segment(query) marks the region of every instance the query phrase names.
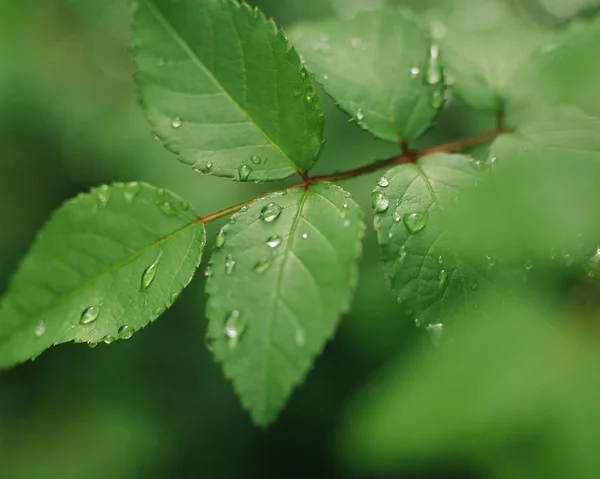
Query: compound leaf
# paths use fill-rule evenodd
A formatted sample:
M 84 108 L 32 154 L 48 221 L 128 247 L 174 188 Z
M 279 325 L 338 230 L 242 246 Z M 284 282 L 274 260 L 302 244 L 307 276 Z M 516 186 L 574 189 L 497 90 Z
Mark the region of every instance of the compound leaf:
M 179 155 L 182 161 L 205 173 L 234 178 L 240 181 L 266 181 L 284 178 L 296 172 L 306 172 L 316 161 L 322 139 L 323 119 L 320 100 L 296 53 L 289 45 L 282 31 L 257 10 L 231 0 L 140 0 L 134 23 L 136 78 L 148 119 L 158 136 L 168 149 Z
M 101 187 L 72 199 L 56 211 L 52 219 L 40 233 L 32 249 L 20 266 L 0 306 L 0 367 L 8 367 L 36 356 L 51 346 L 73 340 L 94 345 L 101 341 L 111 342 L 116 338 L 126 339 L 155 319 L 170 306 L 192 277 L 199 263 L 205 243 L 204 227 L 187 203 L 162 189 L 138 182 Z
M 232 380 L 237 393 L 257 424 L 265 425 L 272 421 L 283 406 L 295 385 L 303 379 L 314 359 L 334 332 L 340 315 L 349 309 L 351 292 L 357 281 L 357 263 L 364 229 L 362 209 L 340 188 L 329 183 L 319 183 L 304 189 L 294 189 L 270 195 L 254 202 L 246 210 L 234 215 L 218 236 L 207 287 L 210 297 L 207 308 L 209 321 L 208 340 L 217 360 L 222 363 L 226 376 Z

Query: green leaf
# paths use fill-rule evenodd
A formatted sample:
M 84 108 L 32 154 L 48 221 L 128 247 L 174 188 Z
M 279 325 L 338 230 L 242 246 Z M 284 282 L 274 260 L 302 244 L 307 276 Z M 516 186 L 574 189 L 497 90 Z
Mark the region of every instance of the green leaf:
M 141 0 L 134 21 L 136 78 L 148 119 L 158 136 L 168 149 L 179 155 L 182 161 L 205 173 L 234 178 L 240 181 L 265 181 L 285 178 L 296 172 L 306 172 L 316 160 L 322 141 L 323 119 L 320 100 L 306 71 L 302 68 L 297 54 L 289 45 L 283 33 L 259 11 L 230 0 Z
M 441 50 L 441 60 L 445 67 L 447 76 L 451 81 L 454 91 L 468 104 L 476 108 L 498 111 L 503 109 L 514 87 L 514 78 L 517 70 L 523 65 L 529 62 L 534 51 L 547 42 L 551 34 L 543 29 L 516 19 L 503 20 L 487 28 L 482 27 L 478 24 L 465 25 L 455 19 L 464 17 L 456 15 L 444 17 L 449 20 L 442 23 L 444 35 L 438 40 Z
M 217 246 L 221 246 L 213 255 L 207 291 L 210 296 L 207 308 L 209 323 L 208 338 L 217 360 L 222 363 L 226 376 L 232 380 L 237 393 L 257 424 L 266 425 L 274 419 L 290 395 L 293 387 L 303 379 L 314 359 L 334 332 L 340 315 L 349 309 L 351 293 L 357 282 L 357 264 L 364 228 L 362 210 L 341 188 L 328 183 L 320 183 L 305 189 L 295 189 L 273 194 L 256 201 L 245 210 L 235 215 L 219 234 Z
M 406 164 L 398 166 L 389 171 L 378 181 L 378 185 L 373 194 L 373 207 L 376 213 L 375 224 L 381 249 L 384 273 L 393 291 L 406 313 L 414 316 L 417 325 L 438 325 L 445 317 L 459 308 L 477 306 L 481 292 L 489 286 L 489 274 L 495 259 L 486 257 L 485 252 L 479 254 L 459 255 L 454 244 L 453 231 L 445 212 L 459 197 L 465 191 L 471 188 L 485 176 L 488 165 L 461 155 L 437 154 L 423 158 L 416 164 Z
M 443 75 L 437 59 L 437 52 L 418 24 L 397 9 L 392 8 L 374 12 L 361 12 L 353 19 L 298 24 L 289 35 L 299 50 L 306 58 L 307 66 L 316 76 L 326 92 L 332 96 L 339 106 L 356 120 L 359 126 L 379 137 L 393 142 L 410 141 L 420 136 L 430 125 L 444 101 Z
M 40 233 L 32 249 L 20 266 L 0 306 L 0 367 L 7 367 L 36 356 L 52 345 L 74 340 L 94 345 L 101 341 L 109 342 L 117 338 L 125 339 L 154 320 L 168 308 L 191 279 L 200 260 L 205 242 L 204 227 L 187 203 L 165 190 L 139 183 L 106 185 L 70 200 L 54 214 L 53 218 Z
M 592 20 L 573 23 L 563 31 L 527 62 L 515 76 L 508 111 L 518 118 L 524 111 L 562 104 L 574 105 L 589 113 L 600 113 L 600 97 L 597 93 L 597 88 L 600 83 L 600 63 L 597 59 L 600 39 L 600 16 Z

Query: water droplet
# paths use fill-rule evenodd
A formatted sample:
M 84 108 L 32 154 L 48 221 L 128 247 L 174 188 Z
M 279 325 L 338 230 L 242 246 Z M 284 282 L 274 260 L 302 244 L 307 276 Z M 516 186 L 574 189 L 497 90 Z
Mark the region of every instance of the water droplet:
M 141 281 L 141 287 L 140 292 L 145 292 L 149 287 L 155 279 L 159 262 L 162 255 L 162 251 L 155 261 L 151 265 L 146 268 L 142 274 Z
M 415 318 L 414 322 L 416 327 L 419 328 L 424 324 L 423 320 L 422 320 L 419 318 Z
M 172 122 L 171 125 L 172 127 L 176 129 L 182 126 L 183 123 L 181 118 L 177 117 L 175 117 Z
M 186 211 L 189 210 L 190 207 L 189 203 L 185 202 L 186 201 L 181 201 L 179 204 L 180 207 L 182 211 Z
M 44 320 L 39 320 L 36 325 L 34 329 L 35 336 L 39 338 L 39 337 L 43 336 L 46 331 L 46 326 Z
M 229 275 L 233 272 L 234 268 L 235 268 L 236 262 L 232 255 L 227 255 L 225 261 L 225 272 L 228 276 Z
M 488 158 L 487 162 L 489 166 L 493 166 L 497 164 L 498 162 L 498 158 L 496 157 L 491 157 L 489 158 Z
M 248 211 L 249 207 L 248 205 L 245 205 L 240 208 L 240 212 L 243 212 L 241 213 Z
M 131 338 L 134 333 L 134 330 L 132 329 L 127 325 L 124 325 L 119 328 L 118 333 L 119 338 L 125 340 Z
M 95 321 L 98 317 L 100 313 L 100 309 L 94 306 L 90 306 L 83 311 L 80 317 L 80 319 L 79 323 L 85 325 L 85 324 L 89 324 Z
M 348 202 L 344 202 L 343 204 L 343 208 L 346 209 L 349 207 L 349 203 Z
M 212 266 L 208 264 L 204 270 L 204 276 L 208 278 L 212 276 Z
M 430 50 L 429 62 L 426 77 L 427 83 L 431 85 L 436 85 L 442 81 L 442 71 L 441 67 L 439 63 L 439 48 L 436 44 L 432 44 Z
M 493 268 L 495 265 L 496 264 L 494 259 L 487 255 L 485 255 L 486 261 L 487 259 L 487 263 L 488 269 L 489 269 Z
M 441 108 L 444 103 L 445 100 L 444 95 L 444 90 L 440 88 L 436 88 L 432 93 L 431 100 L 431 106 L 436 109 L 437 109 Z
M 163 188 L 158 188 L 156 191 L 157 196 L 162 197 L 164 197 L 166 193 L 165 189 Z
M 526 271 L 530 271 L 533 267 L 534 266 L 532 261 L 530 260 L 529 260 L 525 262 L 525 267 Z
M 448 274 L 446 270 L 441 270 L 439 276 L 439 286 L 442 287 L 444 286 L 448 278 Z
M 470 163 L 471 167 L 478 171 L 482 171 L 486 169 L 489 165 L 488 163 L 477 159 L 471 158 Z
M 232 216 L 228 221 L 229 224 L 235 224 L 236 222 L 237 221 L 235 216 Z
M 437 261 L 439 265 L 442 265 L 444 261 L 443 257 L 441 256 L 439 256 Z
M 233 310 L 226 318 L 224 324 L 224 331 L 225 335 L 229 338 L 229 345 L 232 349 L 236 346 L 239 339 L 245 331 L 247 325 L 243 318 L 238 310 Z
M 351 225 L 351 221 L 347 219 L 346 219 L 343 224 L 344 227 L 346 228 L 350 226 Z
M 403 245 L 400 249 L 399 256 L 399 260 L 401 264 L 405 262 L 407 255 L 407 251 L 405 246 Z
M 358 121 L 360 121 L 364 119 L 364 115 L 362 111 L 362 110 L 359 109 L 356 113 L 356 117 Z
M 295 333 L 295 340 L 296 344 L 299 348 L 304 346 L 306 341 L 304 329 L 298 328 Z
M 88 347 L 93 349 L 94 348 L 97 346 L 97 342 L 88 341 L 87 343 Z
M 207 161 L 204 165 L 196 164 L 193 167 L 194 171 L 199 172 L 204 174 L 208 174 L 212 171 L 213 167 L 213 165 L 212 161 Z
M 308 237 L 308 234 L 304 233 L 303 235 L 302 233 L 302 238 L 305 239 L 309 238 Z
M 219 249 L 224 246 L 226 238 L 224 229 L 220 229 L 215 239 L 215 249 Z
M 400 213 L 396 212 L 393 215 L 393 220 L 397 223 L 401 221 L 402 217 L 402 215 Z
M 326 72 L 323 76 L 323 77 L 324 80 L 328 80 L 329 78 L 329 76 Z
M 116 338 L 114 336 L 108 335 L 107 336 L 103 338 L 103 340 L 106 344 L 110 344 L 116 340 Z
M 261 158 L 257 156 L 252 156 L 251 158 L 251 162 L 258 165 L 259 164 L 262 162 Z
M 421 72 L 420 68 L 416 66 L 410 69 L 410 73 L 411 77 L 415 78 L 419 76 Z
M 96 191 L 97 197 L 100 202 L 101 206 L 104 207 L 107 205 L 112 195 L 112 191 L 107 185 L 103 185 L 99 187 L 98 187 Z
M 362 39 L 358 37 L 353 37 L 351 40 L 351 44 L 353 48 L 358 48 L 362 46 Z
M 163 201 L 165 202 L 159 202 L 158 205 L 159 209 L 165 214 L 169 216 L 174 216 L 178 215 L 179 211 L 178 210 L 172 203 L 168 201 Z
M 274 260 L 270 257 L 266 257 L 256 262 L 253 268 L 253 271 L 259 273 L 263 273 L 272 265 L 273 261 Z
M 243 164 L 238 169 L 239 182 L 240 181 L 247 181 L 249 177 L 253 170 L 249 165 Z
M 431 335 L 432 340 L 435 344 L 439 343 L 440 340 L 444 333 L 445 329 L 442 323 L 438 323 L 434 324 L 430 324 L 426 327 L 426 331 Z
M 388 210 L 389 205 L 389 201 L 386 196 L 382 193 L 377 191 L 372 194 L 372 207 L 376 213 L 383 213 Z
M 276 220 L 280 215 L 284 208 L 275 203 L 270 203 L 262 208 L 260 216 L 261 219 L 266 222 L 272 222 Z
M 379 178 L 377 182 L 377 185 L 383 188 L 389 186 L 389 180 L 384 176 L 383 176 Z
M 588 265 L 588 276 L 595 278 L 600 279 L 600 248 L 598 248 L 594 254 L 590 259 Z
M 404 224 L 410 233 L 413 234 L 417 233 L 423 229 L 426 226 L 428 218 L 428 212 L 420 213 L 414 212 L 416 213 L 405 214 L 403 218 Z
M 140 192 L 141 188 L 140 184 L 136 182 L 131 182 L 124 186 L 123 192 L 125 199 L 128 203 L 131 203 L 137 195 Z
M 266 245 L 271 248 L 275 248 L 279 246 L 282 242 L 282 238 L 277 235 L 273 235 L 268 237 L 266 241 Z

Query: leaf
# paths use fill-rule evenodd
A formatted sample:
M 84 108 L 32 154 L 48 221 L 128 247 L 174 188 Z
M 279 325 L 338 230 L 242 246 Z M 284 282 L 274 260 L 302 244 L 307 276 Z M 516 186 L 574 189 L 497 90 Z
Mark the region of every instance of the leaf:
M 187 203 L 170 193 L 143 183 L 128 183 L 103 186 L 70 200 L 55 213 L 52 219 L 41 232 L 30 252 L 20 266 L 0 306 L 0 367 L 5 368 L 38 355 L 50 346 L 73 340 L 95 344 L 101 341 L 109 342 L 119 337 L 125 339 L 154 320 L 168 308 L 191 279 L 200 260 L 205 242 L 204 227 Z
M 158 136 L 169 150 L 179 155 L 182 161 L 204 173 L 234 178 L 240 181 L 266 181 L 284 178 L 296 172 L 306 172 L 315 162 L 321 145 L 323 124 L 320 100 L 295 51 L 291 49 L 282 31 L 257 10 L 230 0 L 141 0 L 134 20 L 136 78 L 148 119 Z
M 361 12 L 352 20 L 336 20 L 298 24 L 290 33 L 290 37 L 306 60 L 309 69 L 341 108 L 353 117 L 361 128 L 368 130 L 378 137 L 394 142 L 411 141 L 419 137 L 430 125 L 444 101 L 443 77 L 437 58 L 437 52 L 418 24 L 397 9 L 392 8 L 374 12 Z
M 531 61 L 531 56 L 540 46 L 549 41 L 551 34 L 543 29 L 516 19 L 502 20 L 486 28 L 478 24 L 466 24 L 457 20 L 467 18 L 456 14 L 443 18 L 447 21 L 442 23 L 444 35 L 438 39 L 441 51 L 440 58 L 446 70 L 447 77 L 451 80 L 453 90 L 468 104 L 476 108 L 497 111 L 502 111 L 514 87 L 514 78 L 517 70 L 523 65 Z
M 460 256 L 454 247 L 453 228 L 445 215 L 446 211 L 460 195 L 485 176 L 487 164 L 474 161 L 463 155 L 437 154 L 423 158 L 416 164 L 404 164 L 391 169 L 378 181 L 378 185 L 373 194 L 373 207 L 376 213 L 375 225 L 381 250 L 384 273 L 395 295 L 407 314 L 413 315 L 417 325 L 437 325 L 458 308 L 476 307 L 482 293 L 489 285 L 490 270 L 494 265 L 494 258 L 487 258 L 484 251 Z
M 509 107 L 509 113 L 518 118 L 529 110 L 564 104 L 576 106 L 589 113 L 596 114 L 600 113 L 600 99 L 597 93 L 597 87 L 600 82 L 600 64 L 597 60 L 597 51 L 600 38 L 600 16 L 591 20 L 573 23 L 558 35 L 524 65 L 519 72 L 515 74 Z
M 362 212 L 356 203 L 340 188 L 331 184 L 316 184 L 307 189 L 299 188 L 272 194 L 256 201 L 246 210 L 235 215 L 219 234 L 217 245 L 222 245 L 212 256 L 212 272 L 207 284 L 207 291 L 210 296 L 207 308 L 209 322 L 208 337 L 216 359 L 223 364 L 225 375 L 232 380 L 237 393 L 257 424 L 264 426 L 273 421 L 294 387 L 304 378 L 314 359 L 334 332 L 340 315 L 349 309 L 351 292 L 357 283 L 357 264 L 364 228 Z

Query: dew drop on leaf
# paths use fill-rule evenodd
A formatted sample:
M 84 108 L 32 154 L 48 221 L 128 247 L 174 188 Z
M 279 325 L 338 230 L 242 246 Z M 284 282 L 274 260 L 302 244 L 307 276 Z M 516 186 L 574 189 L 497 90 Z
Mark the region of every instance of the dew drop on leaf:
M 372 196 L 372 207 L 376 213 L 384 213 L 389 207 L 389 201 L 387 197 L 383 193 L 379 192 L 374 192 Z
M 447 280 L 448 276 L 448 274 L 446 270 L 441 270 L 439 276 L 439 283 L 440 287 L 443 287 L 445 284 Z
M 308 237 L 308 234 L 304 233 L 303 235 L 302 233 L 302 238 L 305 239 L 309 238 Z
M 226 318 L 224 324 L 224 331 L 225 335 L 229 338 L 229 345 L 232 350 L 236 346 L 239 339 L 245 331 L 246 327 L 246 323 L 238 310 L 233 310 Z
M 234 268 L 235 268 L 236 262 L 232 255 L 227 255 L 226 259 L 225 260 L 225 272 L 228 276 L 229 275 L 233 272 Z
M 176 129 L 182 126 L 183 122 L 181 118 L 177 117 L 175 117 L 172 122 L 171 124 L 172 128 Z
M 266 257 L 256 262 L 253 268 L 253 271 L 259 273 L 263 273 L 272 265 L 273 261 L 274 260 L 270 257 Z
M 415 212 L 416 213 L 405 214 L 403 218 L 404 225 L 405 225 L 408 231 L 412 234 L 418 233 L 420 231 L 426 226 L 428 218 L 428 212 L 421 213 Z
M 141 186 L 136 182 L 131 182 L 126 185 L 125 186 L 123 192 L 125 200 L 129 203 L 131 203 L 140 191 L 141 190 Z
M 400 213 L 396 212 L 393 215 L 393 220 L 397 223 L 401 221 L 402 219 L 402 215 Z
M 441 323 L 438 323 L 434 324 L 430 324 L 426 327 L 426 331 L 431 335 L 432 341 L 436 344 L 438 343 L 443 335 L 445 330 L 443 324 Z
M 377 182 L 377 185 L 383 188 L 389 186 L 389 180 L 384 176 L 383 176 L 379 178 Z
M 430 51 L 429 62 L 426 76 L 426 80 L 428 84 L 432 85 L 436 85 L 442 81 L 442 70 L 439 61 L 439 47 L 435 44 L 431 46 Z
M 218 249 L 222 248 L 224 246 L 226 238 L 225 233 L 223 229 L 220 229 L 215 239 L 215 248 Z
M 100 313 L 100 309 L 94 306 L 90 306 L 83 311 L 80 317 L 80 319 L 79 323 L 85 325 L 85 324 L 89 324 L 95 321 L 98 317 Z
M 166 193 L 165 189 L 161 188 L 158 188 L 156 191 L 157 196 L 160 197 L 164 197 Z
M 439 88 L 437 88 L 432 92 L 431 101 L 431 106 L 436 109 L 437 109 L 441 108 L 444 102 L 444 93 L 443 89 Z
M 444 260 L 442 256 L 439 256 L 437 261 L 439 265 L 443 264 Z
M 134 332 L 134 330 L 127 325 L 124 325 L 119 328 L 118 333 L 119 338 L 125 340 L 131 338 Z
M 208 278 L 212 276 L 212 266 L 208 264 L 204 270 L 204 276 Z
M 97 342 L 88 341 L 87 343 L 88 347 L 93 349 L 94 348 L 97 346 Z
M 158 202 L 158 206 L 161 211 L 162 212 L 168 216 L 174 216 L 178 215 L 179 211 L 178 210 L 171 202 L 168 201 Z
M 282 207 L 275 203 L 270 203 L 265 206 L 261 209 L 260 217 L 263 221 L 268 222 L 272 222 L 276 220 L 280 215 L 282 211 Z
M 251 162 L 258 165 L 259 164 L 262 162 L 261 158 L 257 156 L 252 156 L 251 158 Z
M 243 164 L 238 168 L 238 172 L 239 180 L 243 182 L 248 180 L 250 175 L 251 174 L 253 170 L 249 165 Z
M 404 245 L 400 248 L 399 259 L 399 260 L 401 264 L 405 262 L 407 255 L 407 251 L 405 246 Z
M 162 252 L 153 263 L 146 268 L 142 274 L 141 281 L 141 287 L 140 291 L 145 292 L 150 286 L 154 280 L 156 276 L 158 266 Z
M 46 331 L 46 325 L 44 321 L 45 320 L 39 320 L 36 325 L 34 329 L 35 336 L 39 338 L 39 337 L 43 336 Z
M 360 121 L 364 119 L 364 115 L 362 111 L 362 110 L 359 109 L 356 113 L 356 117 L 358 121 Z
M 415 78 L 419 76 L 421 72 L 420 68 L 416 66 L 410 69 L 410 73 L 411 77 Z
M 471 167 L 478 171 L 482 171 L 486 169 L 489 165 L 488 163 L 477 159 L 471 158 L 470 163 Z
M 114 336 L 108 335 L 101 340 L 103 341 L 107 344 L 110 344 L 116 340 L 116 338 Z
M 268 237 L 266 241 L 266 245 L 271 248 L 275 248 L 279 246 L 282 242 L 282 238 L 277 235 L 273 235 Z

